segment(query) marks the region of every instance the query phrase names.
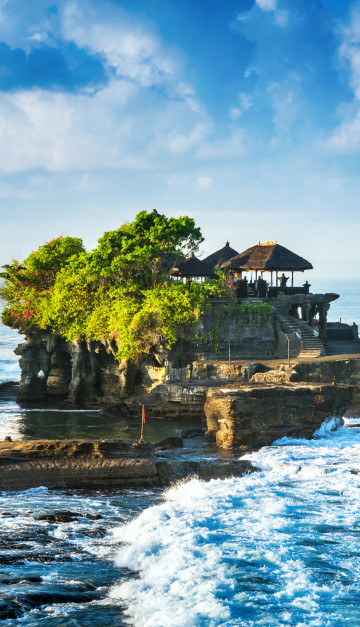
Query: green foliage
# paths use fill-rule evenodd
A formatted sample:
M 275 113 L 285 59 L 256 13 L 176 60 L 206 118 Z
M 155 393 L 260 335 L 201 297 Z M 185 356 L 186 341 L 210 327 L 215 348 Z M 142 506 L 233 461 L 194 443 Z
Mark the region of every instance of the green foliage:
M 251 302 L 244 304 L 239 305 L 238 308 L 239 315 L 238 322 L 238 329 L 240 330 L 242 323 L 244 318 L 248 320 L 251 328 L 255 321 L 259 327 L 263 323 L 261 322 L 271 319 L 272 313 L 272 306 L 266 303 L 260 301 L 258 302 Z
M 194 220 L 186 216 L 175 218 L 168 218 L 155 210 L 149 213 L 143 211 L 138 214 L 133 222 L 122 225 L 118 230 L 106 232 L 98 241 L 98 246 L 93 253 L 91 261 L 91 266 L 96 273 L 110 281 L 123 284 L 128 290 L 132 289 L 136 292 L 161 284 L 169 275 L 169 271 L 177 258 L 185 256 L 196 250 L 203 239 L 200 229 L 195 226 Z
M 1 275 L 5 280 L 0 294 L 7 305 L 2 314 L 3 323 L 24 332 L 35 329 L 50 330 L 70 340 L 100 340 L 111 345 L 119 358 L 136 358 L 149 352 L 153 346 L 160 343 L 169 348 L 179 339 L 191 339 L 194 326 L 209 297 L 223 294 L 226 288 L 221 279 L 200 284 L 194 282 L 188 285 L 169 280 L 169 271 L 176 259 L 196 250 L 203 240 L 200 230 L 190 217 L 169 218 L 154 211 L 139 213 L 133 222 L 123 224 L 118 230 L 105 233 L 98 241 L 98 245 L 90 254 L 85 251 L 80 238 L 60 237 L 45 244 L 27 257 L 22 264 L 16 261 L 4 267 Z
M 3 266 L 3 271 L 0 275 L 4 280 L 0 293 L 2 299 L 7 305 L 2 314 L 2 320 L 4 324 L 23 331 L 27 329 L 44 328 L 49 297 L 53 289 L 57 278 L 73 259 L 80 255 L 85 254 L 81 239 L 69 237 L 59 237 L 41 246 L 27 257 L 22 264 L 15 260 L 10 264 Z
M 216 279 L 200 284 L 193 281 L 188 285 L 169 279 L 169 271 L 176 259 L 196 250 L 203 239 L 193 220 L 187 217 L 169 218 L 154 211 L 149 213 L 142 211 L 133 222 L 122 225 L 118 230 L 105 233 L 98 241 L 98 245 L 92 252 L 86 252 L 79 238 L 59 237 L 41 246 L 21 263 L 17 261 L 3 267 L 1 296 L 7 305 L 2 314 L 3 323 L 22 332 L 37 330 L 50 330 L 70 340 L 100 341 L 109 346 L 118 359 L 129 358 L 134 360 L 150 352 L 157 344 L 170 348 L 179 340 L 210 342 L 216 352 L 220 351 L 221 328 L 229 319 L 236 317 L 239 330 L 243 321 L 260 326 L 263 321 L 271 318 L 272 307 L 261 301 L 238 306 L 231 283 L 221 270 L 217 270 Z M 214 326 L 207 336 L 196 337 L 196 323 L 206 308 L 213 308 Z M 215 306 L 210 301 L 222 297 Z

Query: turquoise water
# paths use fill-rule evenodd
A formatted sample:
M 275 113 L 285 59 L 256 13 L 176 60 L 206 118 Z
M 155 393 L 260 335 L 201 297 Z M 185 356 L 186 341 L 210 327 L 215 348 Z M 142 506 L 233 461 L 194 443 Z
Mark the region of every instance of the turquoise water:
M 204 482 L 194 479 L 166 490 L 50 491 L 44 488 L 22 492 L 0 494 L 0 618 L 5 626 L 71 626 L 206 627 L 231 626 L 356 627 L 360 626 L 360 474 L 360 428 L 339 426 L 331 420 L 309 441 L 284 439 L 247 457 L 260 469 L 259 473 L 240 478 Z M 60 437 L 136 436 L 136 424 L 107 418 L 94 411 L 79 412 L 24 410 L 15 404 L 11 392 L 4 394 L 0 408 L 0 438 L 10 432 L 19 438 Z M 360 321 L 360 286 L 340 284 L 325 286 L 322 281 L 317 291 L 341 292 L 342 298 L 332 306 L 331 320 Z M 20 336 L 3 327 L 0 331 L 0 381 L 15 380 L 19 375 L 17 361 L 12 351 Z M 68 522 L 41 520 L 39 516 L 66 509 L 72 513 Z M 162 424 L 176 435 L 182 425 Z M 153 437 L 159 432 L 154 424 Z
M 314 293 L 324 293 L 326 292 L 339 294 L 340 298 L 332 303 L 328 315 L 328 320 L 332 322 L 339 321 L 350 324 L 354 322 L 360 326 L 360 282 L 349 281 L 313 280 L 310 290 Z

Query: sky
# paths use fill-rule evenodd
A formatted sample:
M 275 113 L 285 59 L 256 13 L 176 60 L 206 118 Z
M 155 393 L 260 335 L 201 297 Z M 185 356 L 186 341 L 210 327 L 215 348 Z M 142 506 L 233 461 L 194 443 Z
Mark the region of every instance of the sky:
M 62 234 L 82 237 L 87 248 L 92 249 L 104 231 L 118 228 L 123 222 L 132 220 L 139 211 L 155 209 L 170 216 L 191 215 L 202 230 L 205 240 L 200 250 L 203 257 L 222 247 L 227 240 L 239 252 L 261 241 L 277 241 L 312 262 L 315 270 L 300 278 L 358 278 L 360 265 L 360 0 L 351 0 L 89 0 L 0 0 L 0 264 L 25 256 L 45 241 Z

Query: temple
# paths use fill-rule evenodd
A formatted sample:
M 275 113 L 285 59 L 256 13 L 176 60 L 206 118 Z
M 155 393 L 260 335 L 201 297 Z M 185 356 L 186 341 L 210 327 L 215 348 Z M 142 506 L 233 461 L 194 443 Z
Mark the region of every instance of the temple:
M 288 351 L 292 357 L 298 356 L 309 358 L 324 356 L 327 339 L 327 314 L 331 302 L 339 297 L 336 293 L 314 294 L 310 292 L 310 282 L 302 280 L 300 285 L 296 285 L 295 277 L 314 268 L 310 262 L 276 242 L 267 241 L 251 247 L 240 253 L 231 247 L 229 242 L 222 248 L 201 260 L 193 254 L 188 258 L 177 261 L 171 272 L 172 279 L 186 281 L 205 281 L 216 276 L 216 268 L 223 270 L 228 279 L 228 283 L 232 290 L 234 297 L 239 304 L 262 302 L 270 304 L 276 313 L 277 323 L 279 330 L 278 337 L 282 331 L 287 339 Z

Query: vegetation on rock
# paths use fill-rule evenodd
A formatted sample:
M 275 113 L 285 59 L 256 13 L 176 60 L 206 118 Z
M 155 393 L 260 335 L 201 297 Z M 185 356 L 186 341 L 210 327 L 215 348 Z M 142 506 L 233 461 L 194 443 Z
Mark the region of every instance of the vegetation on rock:
M 224 287 L 218 280 L 200 284 L 193 281 L 189 286 L 169 279 L 169 271 L 176 259 L 196 251 L 203 238 L 200 230 L 190 217 L 169 218 L 154 212 L 141 211 L 133 222 L 123 224 L 118 230 L 106 232 L 99 240 L 95 250 L 86 252 L 80 239 L 69 237 L 60 237 L 41 246 L 21 263 L 17 261 L 3 267 L 1 275 L 5 280 L 0 294 L 7 307 L 2 312 L 2 323 L 26 333 L 33 330 L 47 330 L 63 336 L 68 340 L 99 340 L 111 344 L 118 358 L 136 358 L 149 352 L 154 345 L 163 344 L 170 349 L 176 340 L 191 336 L 191 331 L 210 295 L 220 294 Z
M 133 222 L 124 224 L 117 230 L 106 232 L 98 241 L 98 246 L 91 252 L 86 251 L 80 238 L 59 237 L 41 246 L 21 263 L 15 261 L 4 267 L 0 276 L 5 279 L 0 294 L 6 306 L 2 313 L 2 321 L 6 325 L 26 333 L 37 330 L 54 332 L 68 340 L 100 341 L 109 347 L 118 359 L 137 359 L 149 353 L 155 345 L 170 348 L 179 340 L 197 340 L 196 323 L 205 309 L 210 298 L 226 297 L 217 307 L 216 325 L 207 339 L 218 350 L 218 328 L 223 320 L 237 314 L 240 324 L 245 312 L 251 321 L 270 317 L 271 307 L 263 304 L 246 305 L 247 309 L 237 305 L 232 287 L 222 271 L 218 269 L 216 279 L 200 283 L 193 281 L 186 285 L 170 278 L 169 274 L 175 260 L 196 251 L 203 238 L 200 230 L 190 217 L 169 218 L 154 211 L 141 211 Z

